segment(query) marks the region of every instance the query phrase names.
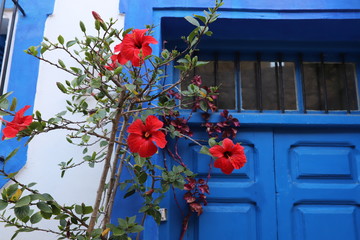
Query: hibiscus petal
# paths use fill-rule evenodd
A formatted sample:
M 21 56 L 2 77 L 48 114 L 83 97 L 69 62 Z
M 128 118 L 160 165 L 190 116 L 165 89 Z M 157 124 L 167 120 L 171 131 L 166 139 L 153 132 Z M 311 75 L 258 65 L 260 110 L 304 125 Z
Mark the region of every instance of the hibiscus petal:
M 234 145 L 233 141 L 231 139 L 227 138 L 226 137 L 223 141 L 222 145 L 226 152 L 227 151 L 232 152 Z
M 136 39 L 142 40 L 142 39 L 144 35 L 148 30 L 149 29 L 134 29 L 133 31 L 132 29 L 132 34 L 129 35 L 133 35 L 134 39 L 135 39 L 138 40 Z
M 165 134 L 164 133 L 160 131 L 155 131 L 157 132 L 153 132 L 152 131 L 150 140 L 154 141 L 158 147 L 163 148 L 166 146 L 167 142 L 165 138 Z
M 247 160 L 246 161 L 246 156 L 244 154 L 240 155 L 236 155 L 238 154 L 234 155 L 229 159 L 231 163 L 235 169 L 239 169 L 243 167 L 245 164 Z
M 148 56 L 152 54 L 152 48 L 147 44 L 143 44 L 141 50 L 141 54 L 142 58 L 146 58 L 144 57 Z
M 114 52 L 120 52 L 122 49 L 122 43 L 119 44 L 114 47 Z
M 120 53 L 117 55 L 117 58 L 118 62 L 122 65 L 124 65 L 130 60 L 128 59 L 125 57 L 124 57 L 122 53 Z
M 156 116 L 152 115 L 149 115 L 146 119 L 145 126 L 146 124 L 146 130 L 151 132 L 156 131 L 163 127 L 163 122 L 159 120 Z
M 143 43 L 152 44 L 157 44 L 158 42 L 154 37 L 150 36 L 144 36 L 143 39 Z
M 18 123 L 22 122 L 23 114 L 24 116 L 25 111 L 31 107 L 30 105 L 27 105 L 21 109 L 17 112 L 16 113 L 14 118 L 12 122 Z
M 11 126 L 8 126 L 4 128 L 3 131 L 3 139 L 6 138 L 12 138 L 16 137 L 16 136 L 19 131 L 20 130 Z
M 157 148 L 153 142 L 149 140 L 145 140 L 140 146 L 139 150 L 138 152 L 141 157 L 150 157 L 154 155 L 157 151 Z
M 218 157 L 216 158 L 224 157 L 224 153 L 225 151 L 223 147 L 219 145 L 216 145 L 212 147 L 209 150 L 209 151 L 213 157 Z
M 130 133 L 134 133 L 142 136 L 143 132 L 147 131 L 146 130 L 146 128 L 144 124 L 141 119 L 138 119 L 136 120 L 128 127 L 127 132 Z
M 131 133 L 128 138 L 127 141 L 129 147 L 131 152 L 135 153 L 139 152 L 140 146 L 147 140 L 142 137 L 142 136 L 137 134 Z
M 23 121 L 22 125 L 26 126 L 26 127 L 30 125 L 32 123 L 33 119 L 34 118 L 30 115 L 28 116 L 23 117 Z
M 231 174 L 234 169 L 234 167 L 228 159 L 221 157 L 223 158 L 219 158 L 215 161 L 214 165 L 216 168 L 220 168 L 223 173 L 227 174 Z

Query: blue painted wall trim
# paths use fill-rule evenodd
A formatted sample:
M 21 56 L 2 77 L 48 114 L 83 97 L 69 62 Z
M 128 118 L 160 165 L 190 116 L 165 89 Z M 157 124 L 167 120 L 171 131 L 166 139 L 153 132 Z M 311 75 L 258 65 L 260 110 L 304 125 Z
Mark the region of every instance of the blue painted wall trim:
M 18 99 L 18 109 L 22 108 L 25 105 L 31 105 L 33 106 L 35 97 L 39 66 L 39 61 L 33 57 L 23 52 L 30 46 L 36 46 L 40 44 L 43 38 L 44 29 L 46 20 L 49 15 L 52 14 L 55 0 L 48 0 L 44 1 L 40 0 L 36 0 L 32 1 L 20 1 L 22 7 L 26 13 L 25 17 L 19 13 L 18 20 L 16 27 L 15 37 L 8 87 L 6 91 L 13 91 L 13 96 Z M 26 162 L 27 158 L 27 147 L 22 147 L 18 154 L 6 164 L 6 172 L 15 172 L 20 170 Z M 7 156 L 11 151 L 19 146 L 24 145 L 25 141 L 18 142 L 15 138 L 10 140 L 0 141 L 0 155 Z M 8 181 L 6 179 L 0 179 L 0 188 Z M 33 107 L 25 113 L 28 115 L 32 113 Z

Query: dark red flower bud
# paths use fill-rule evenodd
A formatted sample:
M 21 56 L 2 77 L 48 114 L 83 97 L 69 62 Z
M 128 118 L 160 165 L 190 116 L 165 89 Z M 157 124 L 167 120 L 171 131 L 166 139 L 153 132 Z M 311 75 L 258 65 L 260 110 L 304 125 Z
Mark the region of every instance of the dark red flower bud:
M 201 76 L 197 75 L 196 76 L 195 75 L 191 81 L 192 84 L 199 86 L 203 83 L 202 82 Z
M 96 20 L 103 23 L 104 22 L 101 17 L 97 12 L 93 11 L 92 10 L 92 14 L 95 20 Z
M 151 196 L 154 191 L 154 189 L 151 189 L 149 190 L 146 192 L 145 191 L 145 195 L 149 196 L 150 194 Z
M 201 205 L 201 204 L 194 202 L 196 203 L 192 203 L 191 202 L 190 207 L 193 212 L 197 212 L 197 215 L 200 216 L 202 214 L 203 210 L 202 206 Z
M 184 198 L 187 202 L 188 203 L 192 203 L 196 201 L 196 199 L 191 192 L 188 192 L 184 194 Z

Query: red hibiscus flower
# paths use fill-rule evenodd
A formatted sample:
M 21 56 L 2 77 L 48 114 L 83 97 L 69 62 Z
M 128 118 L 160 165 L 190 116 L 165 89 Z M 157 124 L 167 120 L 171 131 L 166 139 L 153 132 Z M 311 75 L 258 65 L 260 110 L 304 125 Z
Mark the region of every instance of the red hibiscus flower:
M 127 131 L 130 134 L 127 141 L 131 152 L 135 153 L 139 153 L 140 157 L 150 157 L 157 152 L 157 148 L 154 142 L 155 142 L 159 148 L 164 148 L 167 143 L 165 138 L 165 134 L 158 130 L 163 127 L 163 123 L 155 116 L 151 115 L 146 118 L 145 124 L 141 119 L 135 120 L 129 127 Z
M 143 59 L 147 56 L 152 54 L 152 49 L 148 44 L 158 44 L 157 40 L 151 36 L 144 36 L 148 29 L 135 29 L 130 33 L 125 35 L 123 39 L 122 43 L 115 46 L 115 51 L 120 53 L 114 56 L 117 56 L 117 60 L 120 64 L 124 65 L 129 61 L 131 61 L 132 65 L 138 67 L 143 63 Z
M 230 174 L 235 169 L 239 169 L 245 165 L 246 161 L 246 157 L 244 152 L 244 148 L 238 143 L 234 144 L 231 139 L 227 138 L 225 138 L 222 143 L 222 145 L 216 145 L 210 148 L 209 150 L 212 156 L 216 158 L 214 165 L 216 168 L 220 168 L 222 172 L 226 174 Z
M 13 120 L 10 122 L 0 118 L 3 121 L 7 123 L 5 128 L 3 130 L 3 135 L 2 140 L 4 140 L 6 138 L 12 138 L 16 137 L 17 133 L 20 131 L 24 130 L 32 123 L 33 119 L 34 118 L 30 115 L 31 116 L 23 116 L 25 111 L 31 107 L 28 105 L 25 106 L 25 107 L 21 109 L 17 112 L 16 113 Z
M 105 68 L 111 71 L 116 69 L 117 67 L 117 55 L 112 55 L 111 58 L 112 62 L 111 63 L 104 66 Z

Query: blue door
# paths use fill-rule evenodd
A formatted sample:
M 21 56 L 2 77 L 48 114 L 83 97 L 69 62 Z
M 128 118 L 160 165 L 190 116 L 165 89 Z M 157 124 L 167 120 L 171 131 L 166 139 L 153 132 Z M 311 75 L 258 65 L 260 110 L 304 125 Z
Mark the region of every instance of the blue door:
M 235 240 L 360 240 L 360 206 L 359 167 L 360 131 L 345 129 L 305 129 L 242 128 L 235 142 L 241 142 L 245 149 L 248 161 L 245 167 L 234 172 L 230 175 L 224 175 L 217 169 L 212 168 L 212 176 L 209 182 L 210 190 L 208 197 L 208 205 L 204 207 L 204 212 L 200 217 L 191 219 L 185 240 L 215 240 L 220 239 Z M 168 221 L 161 224 L 160 231 L 160 239 L 179 239 L 183 216 L 170 193 L 166 206 L 169 211 Z M 207 178 L 210 160 L 207 156 L 198 154 L 198 147 L 187 143 L 180 146 L 179 151 L 183 153 L 184 159 L 188 159 L 191 167 L 200 173 L 199 178 Z M 176 198 L 181 202 L 183 197 L 178 194 Z
M 300 129 L 296 130 L 274 130 L 274 145 L 276 181 L 278 240 L 360 240 L 360 191 L 359 180 L 360 160 L 359 156 L 360 144 L 360 131 L 352 129 Z

